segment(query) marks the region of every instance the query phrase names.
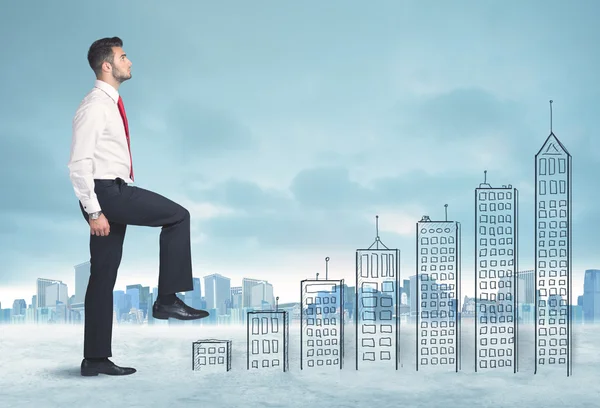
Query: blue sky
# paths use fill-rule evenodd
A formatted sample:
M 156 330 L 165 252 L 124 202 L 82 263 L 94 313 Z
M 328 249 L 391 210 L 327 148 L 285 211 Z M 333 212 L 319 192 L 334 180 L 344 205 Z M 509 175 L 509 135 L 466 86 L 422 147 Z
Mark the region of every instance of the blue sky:
M 474 192 L 488 169 L 488 182 L 494 186 L 511 184 L 520 190 L 520 270 L 533 268 L 533 158 L 549 133 L 549 98 L 554 100 L 554 131 L 573 157 L 573 295 L 582 294 L 584 269 L 600 267 L 597 245 L 599 191 L 596 172 L 600 158 L 597 124 L 600 91 L 597 17 L 600 7 L 596 1 L 561 2 L 395 1 L 361 2 L 348 1 L 254 2 L 131 1 L 82 4 L 71 0 L 50 3 L 39 1 L 9 2 L 0 16 L 0 33 L 5 42 L 0 78 L 2 88 L 0 132 L 0 207 L 0 303 L 9 308 L 16 297 L 31 302 L 37 276 L 64 280 L 74 290 L 74 266 L 89 259 L 89 230 L 80 213 L 67 171 L 73 113 L 96 79 L 85 58 L 90 44 L 99 37 L 120 36 L 131 62 L 133 78 L 119 89 L 128 113 L 137 185 L 160 193 L 186 206 L 192 214 L 194 276 L 222 273 L 238 285 L 243 276 L 269 280 L 282 300 L 297 301 L 300 280 L 324 271 L 325 257 L 330 256 L 330 277 L 353 282 L 355 249 L 367 247 L 375 240 L 375 214 L 380 216 L 380 237 L 388 247 L 401 249 L 402 279 L 414 274 L 415 223 L 424 215 L 443 220 L 446 202 L 450 219 L 463 223 L 463 294 L 473 294 Z M 156 286 L 158 273 L 158 228 L 129 227 L 117 288 L 133 283 Z

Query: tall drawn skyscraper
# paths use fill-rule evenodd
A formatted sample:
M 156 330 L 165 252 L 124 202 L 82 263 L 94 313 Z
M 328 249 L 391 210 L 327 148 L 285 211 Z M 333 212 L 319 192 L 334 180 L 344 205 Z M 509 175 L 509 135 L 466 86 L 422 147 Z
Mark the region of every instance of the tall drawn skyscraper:
M 300 345 L 301 353 L 300 368 L 325 367 L 337 367 L 342 370 L 343 364 L 343 347 L 344 343 L 343 330 L 344 295 L 344 280 L 329 280 L 326 273 L 326 278 L 321 280 L 311 279 L 301 281 L 301 340 Z
M 396 249 L 389 249 L 381 242 L 378 232 L 378 215 L 376 240 L 366 249 L 357 249 L 356 254 L 356 312 L 355 316 L 356 338 L 356 369 L 363 365 L 370 364 L 376 364 L 380 367 L 398 369 L 399 357 L 399 313 L 400 251 Z
M 476 274 L 475 295 L 476 310 L 475 323 L 475 370 L 497 368 L 513 368 L 513 372 L 517 372 L 517 292 L 518 234 L 518 191 L 510 185 L 495 189 L 485 181 L 475 191 L 475 270 Z
M 571 155 L 552 131 L 552 101 L 550 101 L 551 119 L 550 133 L 535 157 L 535 259 L 536 281 L 535 301 L 536 305 L 535 342 L 535 374 L 542 367 L 565 365 L 567 376 L 571 375 L 571 320 L 570 316 L 571 288 Z
M 460 272 L 461 234 L 460 223 L 455 221 L 432 221 L 428 216 L 424 216 L 417 224 L 416 285 L 416 345 L 417 351 L 416 366 L 417 372 L 421 366 L 438 366 L 443 365 L 454 366 L 457 372 L 460 368 L 460 325 L 458 304 L 460 297 Z

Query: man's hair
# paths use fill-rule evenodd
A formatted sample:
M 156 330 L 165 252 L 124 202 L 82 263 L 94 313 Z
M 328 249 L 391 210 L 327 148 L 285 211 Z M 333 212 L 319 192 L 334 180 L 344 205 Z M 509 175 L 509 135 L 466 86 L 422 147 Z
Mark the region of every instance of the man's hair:
M 114 63 L 114 53 L 112 47 L 122 47 L 124 42 L 118 37 L 113 37 L 111 38 L 103 38 L 96 41 L 91 45 L 88 54 L 88 61 L 90 66 L 97 76 L 102 72 L 102 64 L 105 62 Z

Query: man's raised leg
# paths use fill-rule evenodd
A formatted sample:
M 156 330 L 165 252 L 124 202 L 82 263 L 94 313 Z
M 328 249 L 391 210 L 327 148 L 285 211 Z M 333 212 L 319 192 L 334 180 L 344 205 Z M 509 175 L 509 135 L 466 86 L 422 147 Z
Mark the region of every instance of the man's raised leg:
M 162 227 L 160 235 L 160 254 L 158 288 L 159 297 L 153 307 L 153 317 L 160 319 L 174 318 L 188 320 L 196 319 L 208 316 L 207 312 L 194 309 L 186 305 L 175 296 L 176 292 L 184 292 L 193 290 L 190 229 L 190 214 L 188 210 L 164 196 L 142 188 L 116 183 L 112 190 L 101 204 L 107 220 L 130 225 L 157 227 Z

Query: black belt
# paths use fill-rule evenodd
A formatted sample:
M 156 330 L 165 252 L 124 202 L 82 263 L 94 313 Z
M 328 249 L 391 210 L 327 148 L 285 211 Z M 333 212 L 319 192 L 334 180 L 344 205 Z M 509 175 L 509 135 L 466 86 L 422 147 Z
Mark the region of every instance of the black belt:
M 113 182 L 119 185 L 126 185 L 129 183 L 126 183 L 123 179 L 119 178 L 115 178 L 117 179 L 94 179 L 95 183 L 100 182 L 99 184 L 107 183 L 113 183 Z

